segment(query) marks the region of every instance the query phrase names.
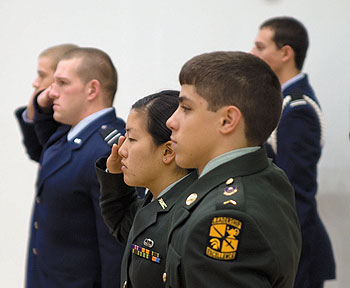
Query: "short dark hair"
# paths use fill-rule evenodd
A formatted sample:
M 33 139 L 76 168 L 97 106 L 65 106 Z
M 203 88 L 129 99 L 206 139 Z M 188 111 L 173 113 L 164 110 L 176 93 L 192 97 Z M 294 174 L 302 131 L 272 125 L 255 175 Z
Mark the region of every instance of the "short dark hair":
M 163 91 L 153 94 L 147 96 L 139 100 L 133 104 L 131 109 L 144 112 L 146 116 L 147 120 L 147 130 L 151 135 L 155 144 L 158 146 L 170 140 L 171 131 L 166 125 L 167 121 L 177 108 L 179 103 L 179 91 L 171 90 L 163 90 Z
M 108 105 L 112 106 L 115 94 L 117 90 L 117 86 L 118 78 L 117 71 L 111 59 L 105 52 L 101 50 L 96 48 L 84 47 L 81 47 L 70 50 L 64 54 L 61 60 L 69 60 L 74 58 L 78 58 L 82 60 L 78 68 L 77 73 L 84 84 L 88 83 L 90 81 L 95 79 L 99 81 L 101 85 L 101 89 L 104 94 L 106 102 Z
M 308 34 L 306 29 L 304 25 L 299 21 L 294 18 L 290 17 L 276 17 L 267 20 L 261 24 L 260 29 L 265 28 L 271 28 L 274 32 L 274 36 L 272 40 L 274 41 L 277 47 L 281 48 L 286 45 L 288 45 L 294 50 L 295 56 L 295 62 L 297 69 L 301 70 L 303 66 L 309 44 Z
M 184 84 L 193 85 L 197 93 L 208 102 L 208 110 L 216 111 L 222 107 L 232 105 L 239 108 L 244 119 L 246 139 L 250 145 L 262 145 L 267 139 L 278 123 L 280 118 L 282 102 L 281 87 L 278 78 L 268 65 L 264 61 L 249 53 L 239 52 L 221 52 L 206 53 L 195 57 L 186 62 L 182 68 L 179 77 L 180 85 Z

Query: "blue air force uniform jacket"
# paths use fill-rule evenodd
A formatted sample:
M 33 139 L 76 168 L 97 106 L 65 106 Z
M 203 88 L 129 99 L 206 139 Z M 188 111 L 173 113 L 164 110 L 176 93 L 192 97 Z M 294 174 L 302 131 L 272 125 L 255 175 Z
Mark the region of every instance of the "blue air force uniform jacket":
M 283 110 L 278 128 L 273 132 L 267 143 L 268 154 L 278 166 L 284 170 L 288 177 L 295 191 L 296 207 L 302 231 L 302 253 L 295 283 L 295 287 L 310 287 L 311 283 L 321 283 L 326 279 L 331 279 L 335 278 L 335 263 L 331 245 L 328 235 L 322 223 L 317 210 L 317 205 L 315 197 L 317 192 L 317 165 L 321 155 L 324 129 L 320 106 L 309 83 L 307 75 L 303 77 L 283 90 Z
M 117 287 L 120 281 L 120 267 L 124 248 L 110 234 L 107 227 L 103 221 L 99 205 L 99 184 L 95 173 L 94 164 L 99 157 L 109 155 L 112 142 L 108 143 L 112 134 L 124 133 L 125 124 L 123 120 L 116 118 L 114 109 L 95 120 L 86 127 L 72 140 L 67 142 L 66 137 L 70 126 L 57 124 L 53 119 L 51 114 L 43 114 L 36 110 L 35 123 L 35 130 L 38 141 L 34 141 L 33 145 L 43 144 L 40 161 L 40 165 L 36 187 L 36 194 L 31 225 L 26 286 L 28 288 L 50 288 L 63 287 L 68 288 L 105 287 Z M 26 145 L 30 146 L 30 141 L 25 140 Z M 31 148 L 26 151 L 39 151 Z M 27 125 L 22 125 L 22 131 Z
M 165 270 L 166 256 L 166 244 L 170 218 L 171 218 L 173 207 L 179 197 L 184 190 L 197 179 L 197 173 L 193 172 L 172 187 L 162 196 L 158 199 L 152 201 L 152 193 L 148 193 L 144 200 L 137 199 L 135 190 L 124 183 L 122 174 L 109 174 L 105 172 L 106 160 L 102 158 L 96 164 L 96 170 L 101 187 L 101 206 L 102 214 L 111 231 L 117 238 L 126 243 L 125 253 L 123 259 L 121 275 L 121 287 L 126 288 L 157 288 L 165 286 L 162 276 Z
M 175 206 L 170 227 L 166 264 L 166 269 L 163 280 L 167 287 L 175 288 L 192 287 L 216 287 L 265 288 L 269 287 L 292 288 L 298 264 L 301 247 L 301 238 L 299 225 L 295 209 L 294 192 L 284 172 L 275 165 L 267 158 L 265 148 L 254 151 L 220 165 L 202 176 L 183 193 L 183 199 L 178 200 Z

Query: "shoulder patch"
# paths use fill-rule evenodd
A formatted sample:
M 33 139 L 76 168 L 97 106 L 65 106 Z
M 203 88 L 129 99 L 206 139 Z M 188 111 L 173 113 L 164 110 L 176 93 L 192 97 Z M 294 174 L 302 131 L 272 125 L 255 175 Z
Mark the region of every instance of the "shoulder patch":
M 211 224 L 209 231 L 209 235 L 208 244 L 207 243 L 205 254 L 209 257 L 214 259 L 227 261 L 228 260 L 233 260 L 236 258 L 236 254 L 238 250 L 239 238 L 243 223 L 239 220 L 234 218 L 228 217 L 219 216 L 212 219 Z
M 117 145 L 119 137 L 123 135 L 115 128 L 106 124 L 100 127 L 99 132 L 102 137 L 104 140 L 109 146 L 113 146 L 114 143 L 116 143 Z

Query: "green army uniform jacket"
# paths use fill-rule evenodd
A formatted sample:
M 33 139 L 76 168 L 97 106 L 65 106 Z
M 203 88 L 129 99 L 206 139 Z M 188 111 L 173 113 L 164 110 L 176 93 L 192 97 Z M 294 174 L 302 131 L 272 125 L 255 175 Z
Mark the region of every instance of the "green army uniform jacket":
M 135 188 L 126 185 L 123 180 L 123 174 L 114 174 L 106 173 L 106 157 L 99 159 L 96 163 L 96 172 L 101 188 L 100 206 L 103 218 L 111 233 L 122 243 L 126 245 L 122 263 L 120 287 L 145 288 L 165 287 L 162 276 L 164 272 L 166 260 L 166 245 L 169 225 L 173 208 L 180 194 L 197 179 L 197 175 L 196 171 L 192 171 L 180 181 L 175 184 L 163 195 L 152 201 L 153 197 L 152 193 L 148 192 L 144 199 L 138 199 Z M 118 287 L 118 283 L 114 284 Z
M 292 288 L 298 264 L 301 248 L 301 237 L 299 224 L 295 208 L 294 191 L 283 171 L 273 164 L 271 160 L 267 158 L 265 149 L 261 148 L 255 152 L 249 153 L 220 165 L 201 177 L 183 193 L 183 197 L 174 208 L 168 239 L 166 270 L 162 278 L 167 287 L 178 288 L 213 287 L 222 288 L 226 287 L 253 288 L 275 287 Z

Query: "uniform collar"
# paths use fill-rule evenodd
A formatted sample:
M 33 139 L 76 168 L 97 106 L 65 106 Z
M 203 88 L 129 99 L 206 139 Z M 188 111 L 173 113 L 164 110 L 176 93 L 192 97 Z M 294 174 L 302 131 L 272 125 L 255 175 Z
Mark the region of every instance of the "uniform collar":
M 103 109 L 96 112 L 86 117 L 77 124 L 76 126 L 72 127 L 68 133 L 67 137 L 67 141 L 69 141 L 73 139 L 76 136 L 86 127 L 95 120 L 100 117 L 115 109 L 113 107 L 109 107 L 104 109 Z
M 199 178 L 201 177 L 210 171 L 222 164 L 229 161 L 244 155 L 248 153 L 254 152 L 260 149 L 262 147 L 257 146 L 255 147 L 249 147 L 233 150 L 218 156 L 207 163 L 202 172 L 199 176 Z
M 152 195 L 147 195 L 142 208 L 136 213 L 132 227 L 129 235 L 129 239 L 132 244 L 137 236 L 148 228 L 148 227 L 157 222 L 157 218 L 159 214 L 168 213 L 173 207 L 180 196 L 185 190 L 189 186 L 197 179 L 197 175 L 196 171 L 191 172 L 185 177 L 175 183 L 170 188 L 162 197 L 158 197 L 155 201 L 149 202 Z
M 161 192 L 158 196 L 157 199 L 161 198 L 165 194 L 174 186 L 179 182 L 181 181 L 189 175 L 191 173 L 189 173 L 187 174 L 183 177 L 173 183 L 168 186 L 162 191 Z M 151 200 L 154 201 L 154 198 Z
M 282 91 L 283 91 L 301 79 L 307 76 L 303 73 L 300 73 L 298 74 L 284 83 L 283 83 L 281 87 Z

